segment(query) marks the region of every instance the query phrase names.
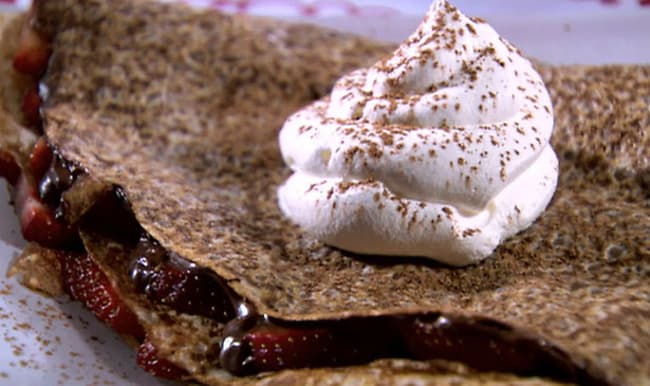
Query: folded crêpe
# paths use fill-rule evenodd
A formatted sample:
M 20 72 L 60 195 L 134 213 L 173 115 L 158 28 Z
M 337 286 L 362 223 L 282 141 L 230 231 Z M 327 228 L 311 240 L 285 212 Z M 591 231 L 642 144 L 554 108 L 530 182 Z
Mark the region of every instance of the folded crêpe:
M 473 320 L 496 333 L 534 335 L 538 344 L 552 346 L 556 356 L 594 383 L 636 385 L 650 379 L 650 244 L 650 164 L 648 139 L 650 130 L 650 66 L 564 67 L 538 65 L 554 104 L 556 124 L 552 144 L 560 160 L 559 186 L 548 208 L 531 227 L 500 245 L 489 259 L 461 270 L 417 259 L 366 258 L 328 247 L 303 232 L 282 215 L 277 205 L 276 189 L 291 173 L 283 164 L 277 142 L 278 130 L 290 113 L 327 92 L 337 77 L 390 51 L 388 47 L 312 28 L 193 10 L 184 6 L 139 0 L 43 1 L 35 25 L 52 36 L 53 54 L 42 82 L 48 94 L 42 109 L 46 138 L 64 158 L 82 166 L 99 185 L 121 187 L 140 225 L 166 249 L 216 273 L 233 291 L 264 315 L 286 321 L 309 321 L 429 313 Z M 191 378 L 208 384 L 305 384 L 313 381 L 347 385 L 354 382 L 448 384 L 462 380 L 470 384 L 547 384 L 548 380 L 474 371 L 455 363 L 382 360 L 365 366 L 289 371 L 235 379 L 220 368 L 218 354 L 224 327 L 201 316 L 181 314 L 150 302 L 135 290 L 128 274 L 129 249 L 88 227 L 80 229 L 86 246 L 136 315 L 161 355 L 189 371 Z M 1 146 L 24 156 L 32 138 L 10 117 L 16 113 L 14 95 L 4 90 Z M 3 33 L 2 82 L 16 88 L 14 79 L 7 78 L 13 28 Z M 67 197 L 70 208 L 94 195 L 96 184 L 89 184 L 88 193 L 79 188 Z M 47 249 L 30 248 L 47 263 Z

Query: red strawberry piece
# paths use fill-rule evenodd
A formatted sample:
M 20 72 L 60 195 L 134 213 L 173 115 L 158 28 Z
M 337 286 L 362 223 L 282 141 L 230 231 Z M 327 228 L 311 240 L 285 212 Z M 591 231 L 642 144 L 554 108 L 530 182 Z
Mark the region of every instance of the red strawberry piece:
M 464 363 L 478 370 L 491 371 L 503 371 L 523 374 L 530 373 L 537 366 L 552 368 L 550 362 L 545 362 L 544 355 L 536 348 L 538 344 L 532 344 L 533 340 L 516 340 L 509 327 L 500 323 L 486 320 L 460 319 L 453 320 L 442 315 L 429 315 L 431 316 L 407 317 L 398 322 L 398 327 L 406 346 L 409 357 L 420 360 L 443 359 Z
M 366 325 L 357 322 L 343 321 L 341 325 L 332 324 L 315 327 L 300 325 L 285 327 L 272 324 L 263 324 L 246 333 L 242 341 L 249 351 L 245 366 L 244 372 L 254 372 L 275 371 L 283 369 L 351 365 L 365 363 L 379 357 L 389 355 L 391 342 L 390 334 L 382 333 L 381 323 L 374 325 Z
M 23 236 L 26 240 L 36 242 L 44 247 L 57 248 L 63 247 L 74 240 L 75 234 L 71 228 L 56 219 L 53 210 L 42 203 L 37 192 L 27 179 L 23 173 L 18 179 L 13 194 L 14 205 L 20 221 Z
M 457 337 L 456 326 L 451 324 L 444 316 L 435 316 L 429 317 L 406 317 L 398 322 L 398 329 L 402 334 L 403 339 L 410 356 L 414 358 L 423 360 L 440 358 L 457 359 L 459 351 L 459 342 L 453 338 Z
M 44 176 L 52 164 L 53 157 L 53 153 L 45 137 L 41 137 L 34 146 L 29 158 L 29 163 L 31 174 L 35 181 L 40 181 Z
M 26 23 L 21 33 L 18 49 L 14 57 L 13 65 L 15 70 L 21 73 L 35 77 L 39 77 L 46 69 L 52 51 L 49 43 Z
M 14 187 L 18 181 L 21 171 L 19 166 L 11 154 L 5 151 L 0 149 L 0 177 L 4 178 Z
M 158 357 L 157 350 L 151 342 L 145 340 L 139 347 L 137 354 L 137 364 L 146 371 L 156 376 L 173 380 L 178 380 L 187 375 L 187 372 L 183 369 L 177 366 L 168 360 Z
M 141 340 L 145 334 L 136 316 L 120 298 L 107 277 L 101 270 L 90 255 L 85 254 L 66 259 L 62 262 L 63 280 L 63 287 L 69 293 L 71 297 L 82 302 L 86 307 L 94 313 L 96 317 L 107 324 L 120 334 L 130 335 Z
M 26 124 L 32 126 L 40 126 L 41 122 L 40 107 L 42 102 L 40 96 L 36 87 L 31 87 L 24 95 L 22 105 L 22 109 L 23 115 L 25 119 Z
M 333 351 L 337 345 L 336 338 L 332 332 L 325 328 L 285 328 L 273 325 L 263 325 L 249 332 L 244 338 L 244 344 L 250 346 L 250 356 L 251 360 L 248 365 L 254 367 L 254 372 L 275 371 L 290 368 L 300 368 L 329 365 L 335 355 Z

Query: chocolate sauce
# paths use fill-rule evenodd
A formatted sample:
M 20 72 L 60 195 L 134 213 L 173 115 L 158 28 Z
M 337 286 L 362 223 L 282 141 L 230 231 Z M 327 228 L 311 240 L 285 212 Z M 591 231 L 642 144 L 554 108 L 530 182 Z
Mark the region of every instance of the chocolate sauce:
M 159 244 L 143 233 L 136 248 L 132 254 L 132 262 L 129 270 L 129 274 L 137 290 L 141 292 L 146 292 L 147 287 L 152 280 L 156 273 L 157 268 L 168 261 L 169 257 L 165 250 L 159 246 Z
M 39 181 L 38 189 L 41 200 L 50 207 L 55 209 L 55 218 L 60 221 L 64 218 L 64 209 L 62 194 L 72 186 L 80 175 L 87 174 L 87 170 L 73 162 L 65 159 L 55 147 L 50 144 L 50 148 L 52 151 L 52 160 L 48 169 Z M 41 82 L 37 82 L 38 97 L 40 102 L 36 107 L 40 116 L 37 126 L 40 133 L 44 131 L 43 124 L 44 120 L 43 113 L 41 106 L 49 97 L 49 91 L 48 86 Z M 43 73 L 46 68 L 42 68 Z
M 64 216 L 62 194 L 72 186 L 79 176 L 88 172 L 85 169 L 70 161 L 65 160 L 56 149 L 53 152 L 52 163 L 40 181 L 38 186 L 39 194 L 44 203 L 55 209 L 56 218 L 60 220 Z
M 171 307 L 177 311 L 188 314 L 204 316 L 224 323 L 236 317 L 235 309 L 225 290 L 225 285 L 212 273 L 208 269 L 199 267 L 174 253 L 166 250 L 150 236 L 145 234 L 141 237 L 140 241 L 132 254 L 132 262 L 129 273 L 137 289 L 144 294 L 151 300 Z
M 134 215 L 129 202 L 125 199 L 125 194 L 121 187 L 113 187 L 113 189 L 97 199 L 90 210 L 84 215 L 82 220 L 84 227 L 90 228 L 97 232 L 106 236 L 130 248 L 135 247 L 138 243 L 143 232 L 142 228 Z
M 238 308 L 238 316 L 227 323 L 223 331 L 224 335 L 221 345 L 219 360 L 220 366 L 233 374 L 238 375 L 246 374 L 252 365 L 252 360 L 250 348 L 244 340 L 247 332 L 260 325 L 268 322 L 268 316 L 264 315 L 260 315 L 254 310 L 251 312 L 246 302 L 242 302 Z M 240 312 L 243 308 L 244 313 Z

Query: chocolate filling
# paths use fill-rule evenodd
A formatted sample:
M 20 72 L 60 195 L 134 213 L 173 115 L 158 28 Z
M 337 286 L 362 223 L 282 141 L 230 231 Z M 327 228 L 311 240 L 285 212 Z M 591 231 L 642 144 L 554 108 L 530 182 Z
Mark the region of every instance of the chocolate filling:
M 236 317 L 235 309 L 227 294 L 226 286 L 213 274 L 207 269 L 190 262 L 173 252 L 168 252 L 149 236 L 144 233 L 133 254 L 133 259 L 129 272 L 137 290 L 143 293 L 151 300 L 168 306 L 179 312 L 207 317 L 224 323 Z
M 64 192 L 70 188 L 79 176 L 86 173 L 84 169 L 75 164 L 64 159 L 55 148 L 53 151 L 52 163 L 40 181 L 38 188 L 39 194 L 43 202 L 55 210 L 55 218 L 60 221 L 64 216 L 64 202 L 62 196 Z

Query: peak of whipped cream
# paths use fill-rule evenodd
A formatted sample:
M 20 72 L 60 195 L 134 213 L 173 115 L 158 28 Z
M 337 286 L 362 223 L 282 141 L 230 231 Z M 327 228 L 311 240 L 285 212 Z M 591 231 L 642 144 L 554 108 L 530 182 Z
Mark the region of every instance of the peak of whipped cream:
M 552 104 L 542 80 L 529 61 L 482 20 L 468 18 L 445 0 L 436 0 L 420 26 L 391 56 L 369 68 L 352 72 L 337 82 L 330 96 L 312 104 L 288 118 L 279 135 L 280 147 L 285 161 L 294 173 L 278 190 L 280 209 L 293 221 L 324 242 L 339 248 L 362 254 L 426 257 L 457 266 L 476 262 L 490 255 L 501 241 L 528 227 L 547 206 L 556 188 L 559 162 L 549 142 L 553 127 Z

